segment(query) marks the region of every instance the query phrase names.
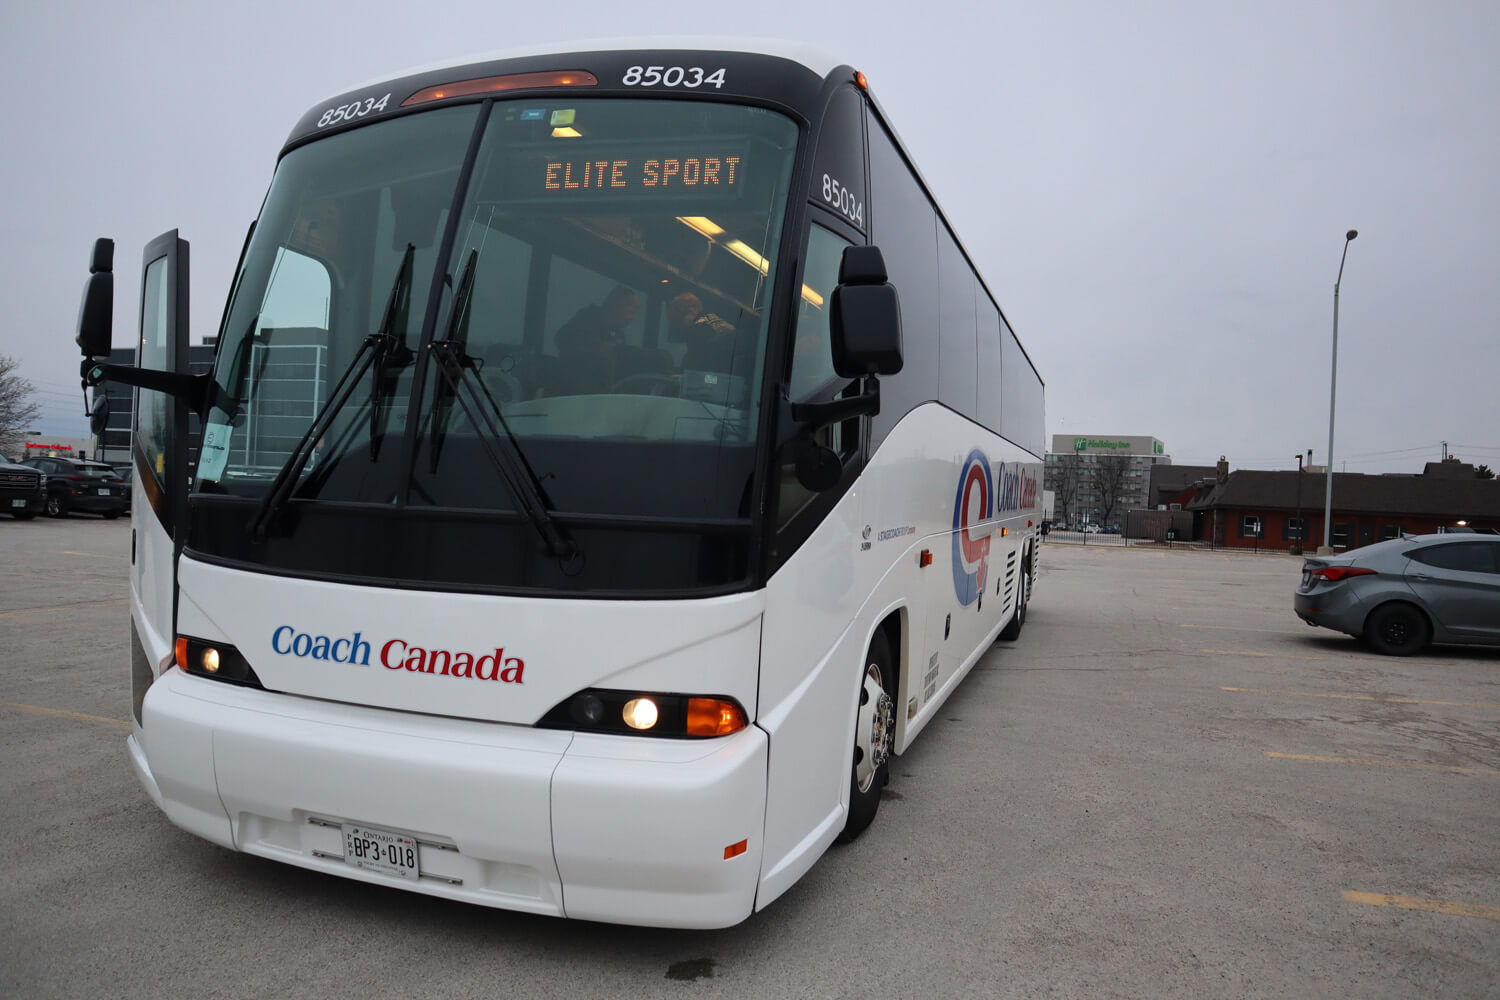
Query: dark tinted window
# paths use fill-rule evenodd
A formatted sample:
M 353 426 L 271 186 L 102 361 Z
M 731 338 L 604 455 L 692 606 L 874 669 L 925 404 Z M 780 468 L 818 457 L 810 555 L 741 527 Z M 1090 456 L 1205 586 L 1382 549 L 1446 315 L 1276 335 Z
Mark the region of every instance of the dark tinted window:
M 1496 550 L 1500 545 L 1488 542 L 1450 543 L 1428 546 L 1414 550 L 1409 554 L 1412 559 L 1435 567 L 1459 571 L 1489 573 L 1497 573 Z
M 977 408 L 979 421 L 990 428 L 1002 428 L 1003 378 L 1002 364 L 1001 321 L 999 311 L 982 286 L 976 282 L 977 338 Z
M 881 380 L 881 411 L 874 421 L 874 439 L 877 443 L 907 412 L 920 403 L 939 398 L 939 328 L 937 230 L 936 215 L 926 195 L 883 127 L 871 118 L 869 132 L 871 200 L 869 210 L 872 242 L 882 250 L 890 280 L 898 292 L 901 312 L 904 366 L 900 374 Z
M 938 230 L 938 259 L 940 271 L 940 400 L 957 411 L 971 417 L 976 417 L 976 352 L 975 291 L 977 283 L 966 259 L 945 227 Z
M 1002 421 L 999 431 L 1006 437 L 1038 455 L 1045 453 L 1045 432 L 1043 424 L 1043 384 L 1007 322 L 1003 339 L 1003 360 Z

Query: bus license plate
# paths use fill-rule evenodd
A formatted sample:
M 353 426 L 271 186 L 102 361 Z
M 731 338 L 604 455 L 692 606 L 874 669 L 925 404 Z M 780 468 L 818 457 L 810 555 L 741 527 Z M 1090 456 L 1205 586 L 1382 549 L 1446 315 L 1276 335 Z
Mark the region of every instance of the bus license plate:
M 410 836 L 376 828 L 347 826 L 343 829 L 346 862 L 358 868 L 396 876 L 416 881 L 420 878 L 417 842 Z

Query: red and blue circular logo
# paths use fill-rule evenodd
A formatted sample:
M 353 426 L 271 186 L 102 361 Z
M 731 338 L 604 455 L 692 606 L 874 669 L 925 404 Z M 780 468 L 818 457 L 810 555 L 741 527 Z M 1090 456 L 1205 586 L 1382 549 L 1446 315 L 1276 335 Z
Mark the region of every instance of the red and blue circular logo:
M 989 535 L 978 536 L 972 533 L 973 526 L 990 518 L 993 514 L 994 492 L 990 463 L 982 451 L 975 449 L 968 456 L 961 471 L 953 514 L 952 570 L 956 594 L 961 605 L 967 606 L 977 600 L 985 586 L 991 539 Z

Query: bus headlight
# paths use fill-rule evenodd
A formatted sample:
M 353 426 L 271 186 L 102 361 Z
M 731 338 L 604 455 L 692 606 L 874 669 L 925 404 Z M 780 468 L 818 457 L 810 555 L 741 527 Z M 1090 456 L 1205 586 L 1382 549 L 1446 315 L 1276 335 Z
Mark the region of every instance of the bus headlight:
M 242 654 L 232 645 L 178 635 L 175 645 L 175 658 L 177 666 L 188 674 L 261 689 L 262 684 Z
M 626 702 L 622 711 L 622 717 L 627 726 L 637 730 L 648 730 L 655 726 L 659 718 L 659 712 L 657 706 L 649 697 L 638 697 Z
M 537 723 L 539 727 L 625 735 L 643 735 L 667 738 L 708 738 L 729 735 L 748 727 L 748 716 L 736 700 L 727 697 L 652 693 L 598 689 L 589 689 L 577 693 L 553 708 Z

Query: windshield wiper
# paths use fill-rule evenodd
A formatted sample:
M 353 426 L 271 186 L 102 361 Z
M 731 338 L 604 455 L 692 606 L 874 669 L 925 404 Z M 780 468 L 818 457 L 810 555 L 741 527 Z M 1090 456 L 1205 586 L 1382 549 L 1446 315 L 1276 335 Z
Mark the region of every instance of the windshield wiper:
M 263 542 L 275 517 L 290 496 L 300 475 L 315 449 L 352 395 L 360 380 L 378 359 L 382 365 L 399 354 L 392 345 L 409 354 L 402 339 L 389 331 L 396 314 L 396 303 L 408 293 L 413 248 L 409 243 L 397 272 L 380 328 L 365 338 L 339 379 L 325 406 L 299 439 L 262 500 L 251 528 L 252 539 L 257 543 Z M 376 389 L 372 387 L 372 407 L 379 398 Z M 378 384 L 384 373 L 378 370 L 372 381 Z M 372 462 L 378 453 L 372 442 Z M 376 428 L 372 421 L 372 438 Z
M 433 342 L 429 347 L 444 386 L 435 399 L 430 447 L 432 468 L 435 472 L 450 400 L 456 400 L 472 424 L 489 432 L 479 435 L 479 441 L 550 553 L 560 561 L 565 572 L 574 574 L 582 570 L 582 554 L 576 543 L 564 533 L 552 513 L 552 503 L 541 481 L 529 463 L 501 409 L 482 379 L 476 373 L 476 359 L 464 352 L 464 342 L 457 336 L 462 329 L 461 316 L 467 308 L 472 291 L 477 252 L 472 249 L 459 283 L 444 340 Z
M 433 344 L 452 344 L 460 360 L 468 357 L 464 352 L 467 345 L 467 314 L 471 297 L 478 251 L 471 249 L 454 295 L 453 305 L 442 339 Z M 453 401 L 456 395 L 454 386 L 448 379 L 442 379 L 435 385 L 429 441 L 429 472 L 436 474 Z
M 404 333 L 395 333 L 406 328 L 411 296 L 411 274 L 414 246 L 408 243 L 377 334 L 370 390 L 370 458 L 372 462 L 377 460 L 385 429 L 385 400 L 394 394 L 400 370 L 410 365 L 416 356 L 405 344 Z

